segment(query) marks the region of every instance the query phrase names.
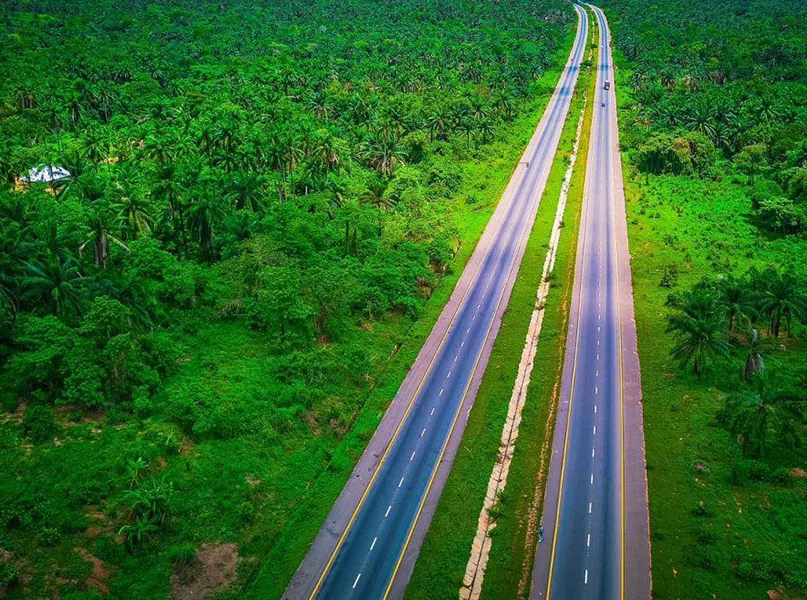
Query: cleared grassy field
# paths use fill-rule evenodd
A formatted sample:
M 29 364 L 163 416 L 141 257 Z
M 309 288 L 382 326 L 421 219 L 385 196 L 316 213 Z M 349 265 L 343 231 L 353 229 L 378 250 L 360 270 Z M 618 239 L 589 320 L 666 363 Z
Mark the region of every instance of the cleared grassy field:
M 744 358 L 741 347 L 733 349 L 731 359 L 717 363 L 700 381 L 671 358 L 672 337 L 665 333 L 668 295 L 688 288 L 705 277 L 745 273 L 751 266 L 789 268 L 802 282 L 807 274 L 807 240 L 796 236 L 783 237 L 764 234 L 754 225 L 746 178 L 729 174 L 726 164 L 717 180 L 696 180 L 671 176 L 645 177 L 626 167 L 625 177 L 637 325 L 642 376 L 650 503 L 654 598 L 763 598 L 767 591 L 782 586 L 791 597 L 803 597 L 807 588 L 807 480 L 803 476 L 807 458 L 804 447 L 790 450 L 775 447 L 760 460 L 745 459 L 736 440 L 715 420 L 726 394 L 739 388 Z M 791 338 L 783 337 L 766 360 L 770 371 L 800 372 L 807 366 L 807 331 L 797 324 Z M 623 108 L 629 104 L 629 65 L 620 59 L 617 92 Z M 660 287 L 663 275 L 677 269 L 677 287 Z

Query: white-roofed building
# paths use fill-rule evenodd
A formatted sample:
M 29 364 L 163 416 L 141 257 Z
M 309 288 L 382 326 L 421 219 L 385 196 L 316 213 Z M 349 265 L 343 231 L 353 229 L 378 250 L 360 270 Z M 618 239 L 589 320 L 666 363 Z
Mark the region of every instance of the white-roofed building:
M 70 177 L 70 172 L 66 169 L 62 167 L 41 165 L 37 167 L 31 168 L 27 176 L 21 178 L 21 181 L 28 183 L 48 183 L 61 180 Z

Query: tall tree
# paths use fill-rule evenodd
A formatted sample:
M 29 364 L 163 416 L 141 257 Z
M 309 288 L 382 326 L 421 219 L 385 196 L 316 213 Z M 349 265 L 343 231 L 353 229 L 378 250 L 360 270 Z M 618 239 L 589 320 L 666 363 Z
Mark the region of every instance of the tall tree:
M 667 331 L 674 334 L 676 341 L 671 352 L 673 357 L 679 360 L 682 368 L 691 362 L 693 366 L 693 371 L 698 378 L 702 377 L 711 358 L 728 355 L 729 344 L 723 339 L 722 324 L 714 295 L 709 290 L 697 290 L 686 294 L 680 307 L 680 312 L 668 317 Z

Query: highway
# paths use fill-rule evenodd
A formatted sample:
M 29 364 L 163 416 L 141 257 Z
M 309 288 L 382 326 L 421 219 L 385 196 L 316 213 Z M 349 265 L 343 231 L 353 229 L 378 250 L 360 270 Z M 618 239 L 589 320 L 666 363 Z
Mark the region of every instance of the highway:
M 543 513 L 544 541 L 538 544 L 530 597 L 555 600 L 650 598 L 650 590 L 646 484 L 639 379 L 624 202 L 609 31 L 603 12 L 593 6 L 600 32 L 597 79 L 573 295 L 559 408 Z
M 441 317 L 323 527 L 283 597 L 287 598 L 380 598 L 401 597 L 455 453 L 514 282 L 567 115 L 580 64 L 584 56 L 588 22 L 584 11 L 576 7 L 579 29 L 569 59 L 535 134 Z

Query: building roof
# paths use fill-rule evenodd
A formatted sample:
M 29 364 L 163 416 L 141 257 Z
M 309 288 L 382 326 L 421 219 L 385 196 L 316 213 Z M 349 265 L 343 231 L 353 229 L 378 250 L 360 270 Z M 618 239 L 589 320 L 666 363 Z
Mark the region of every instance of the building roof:
M 70 172 L 66 169 L 62 167 L 41 165 L 40 166 L 31 168 L 29 171 L 27 176 L 21 178 L 21 180 L 30 183 L 37 183 L 42 182 L 46 183 L 63 179 L 70 177 Z

